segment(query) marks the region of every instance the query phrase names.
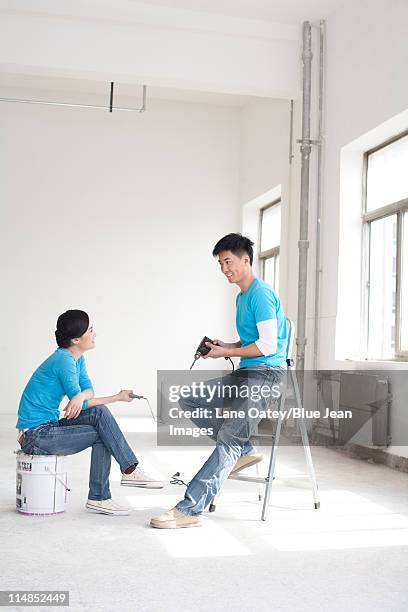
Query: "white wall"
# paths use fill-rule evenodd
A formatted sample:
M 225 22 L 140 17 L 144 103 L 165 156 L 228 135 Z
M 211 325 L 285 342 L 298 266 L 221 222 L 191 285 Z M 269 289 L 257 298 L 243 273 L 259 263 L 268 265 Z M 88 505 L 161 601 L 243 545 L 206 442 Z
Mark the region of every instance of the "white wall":
M 343 278 L 353 272 L 353 264 L 349 262 L 348 271 L 342 266 L 345 256 L 338 263 L 341 214 L 341 189 L 346 199 L 352 178 L 350 172 L 341 186 L 340 181 L 340 160 L 343 147 L 349 145 L 350 153 L 344 163 L 356 167 L 362 157 L 362 147 L 350 147 L 350 143 L 384 123 L 408 108 L 408 81 L 401 76 L 405 73 L 408 48 L 406 29 L 408 17 L 408 5 L 400 0 L 361 0 L 350 7 L 346 7 L 327 19 L 327 75 L 326 152 L 323 231 L 323 267 L 320 330 L 320 360 L 325 368 L 335 367 L 336 324 L 342 330 L 345 317 L 359 322 L 358 305 L 351 308 L 347 301 L 347 287 L 342 283 L 338 286 L 339 263 Z M 361 237 L 352 234 L 346 227 L 347 219 L 343 218 L 342 238 L 345 254 Z M 385 140 L 385 131 L 378 130 L 377 143 L 371 139 L 371 146 Z M 388 137 L 395 133 L 396 126 L 390 124 Z M 350 347 L 350 358 L 354 352 L 354 347 Z M 345 350 L 340 353 L 345 358 Z
M 2 292 L 1 309 L 3 325 L 0 345 L 2 401 L 0 411 L 14 413 L 23 387 L 35 367 L 55 348 L 53 333 L 57 315 L 69 308 L 82 308 L 89 312 L 97 330 L 97 350 L 88 354 L 88 367 L 98 394 L 112 393 L 129 386 L 154 400 L 156 369 L 188 368 L 196 345 L 204 334 L 228 338 L 233 332 L 232 313 L 234 298 L 211 255 L 212 246 L 221 235 L 239 228 L 238 183 L 240 109 L 150 100 L 148 112 L 143 115 L 21 105 L 1 105 L 1 217 L 0 256 L 2 263 Z
M 322 264 L 319 329 L 319 367 L 323 369 L 358 368 L 400 369 L 408 365 L 387 362 L 371 364 L 357 360 L 360 333 L 361 241 L 361 228 L 355 225 L 361 214 L 361 164 L 364 151 L 408 127 L 408 82 L 404 78 L 408 48 L 406 25 L 408 21 L 408 4 L 398 0 L 361 0 L 350 6 L 346 5 L 327 19 L 325 143 L 325 156 L 323 169 Z M 299 178 L 299 144 L 294 145 L 295 163 L 289 180 L 286 162 L 287 148 L 287 102 L 255 103 L 244 110 L 243 151 L 241 178 L 241 203 L 256 200 L 266 191 L 281 184 L 284 211 L 287 206 L 287 222 L 282 221 L 282 248 L 286 262 L 286 275 L 282 274 L 280 292 L 289 314 L 296 319 L 297 305 Z M 309 238 L 306 367 L 313 368 L 313 348 L 316 216 L 316 148 L 311 155 L 311 190 L 309 220 Z M 408 429 L 406 407 L 394 400 L 391 423 L 391 430 Z M 256 228 L 254 211 L 252 205 L 244 213 L 244 229 Z M 294 135 L 295 140 L 300 137 L 300 120 L 297 111 Z M 312 137 L 316 135 L 314 115 Z M 395 452 L 407 454 L 400 446 Z M 313 70 L 317 70 L 317 54 Z
M 360 324 L 359 288 L 360 284 L 361 232 L 349 223 L 360 217 L 361 195 L 361 163 L 363 151 L 408 126 L 408 83 L 403 77 L 408 48 L 405 26 L 408 16 L 408 5 L 398 0 L 361 0 L 352 6 L 346 5 L 326 20 L 326 86 L 324 128 L 325 157 L 323 167 L 322 262 L 319 332 L 319 368 L 347 367 L 344 358 L 356 355 Z M 287 161 L 288 141 L 288 101 L 256 101 L 244 108 L 240 202 L 245 203 L 255 200 L 265 192 L 278 186 L 282 187 L 283 209 L 288 216 L 282 222 L 282 249 L 286 264 L 282 273 L 280 291 L 291 317 L 297 318 L 297 303 L 299 188 L 299 144 L 294 142 L 294 163 L 289 178 Z M 316 148 L 312 148 L 311 160 L 311 188 L 309 208 L 309 236 L 306 367 L 313 367 L 313 350 L 316 214 Z M 294 141 L 301 136 L 299 102 L 295 102 Z M 244 228 L 255 229 L 254 216 L 248 210 L 244 214 Z M 318 56 L 315 48 L 313 102 L 316 110 L 316 79 Z M 312 118 L 312 137 L 316 136 L 316 112 Z M 345 211 L 355 204 L 358 209 L 354 216 Z M 346 176 L 340 184 L 341 158 Z M 357 285 L 346 285 L 357 276 Z M 336 343 L 340 357 L 336 359 Z
M 160 102 L 144 116 L 94 114 L 86 111 L 2 106 L 2 195 L 7 207 L 2 248 L 5 296 L 2 306 L 8 323 L 2 337 L 1 350 L 7 364 L 3 374 L 8 382 L 4 408 L 14 410 L 18 390 L 40 355 L 50 351 L 55 314 L 69 306 L 82 306 L 92 311 L 99 334 L 99 349 L 90 359 L 101 385 L 141 384 L 153 389 L 152 371 L 159 367 L 184 367 L 198 334 L 232 335 L 233 299 L 209 256 L 213 241 L 224 232 L 239 228 L 241 207 L 249 203 L 243 217 L 243 230 L 255 231 L 253 212 L 265 192 L 280 190 L 283 200 L 281 294 L 289 316 L 296 318 L 299 187 L 299 144 L 294 144 L 295 159 L 290 175 L 288 166 L 289 100 L 257 101 L 251 102 L 242 113 L 238 110 Z M 403 0 L 359 0 L 327 18 L 327 64 L 323 214 L 322 219 L 322 277 L 319 328 L 319 367 L 326 368 L 344 367 L 349 338 L 342 332 L 360 316 L 358 304 L 350 302 L 349 271 L 355 277 L 360 260 L 350 254 L 358 235 L 347 231 L 346 205 L 350 206 L 349 187 L 367 141 L 374 145 L 404 122 L 408 103 L 406 74 L 408 5 Z M 182 35 L 167 23 L 168 63 L 159 54 L 149 59 L 134 52 L 129 82 L 137 80 L 143 67 L 150 70 L 151 81 L 163 84 L 165 72 L 173 84 L 261 95 L 276 94 L 278 82 L 295 96 L 300 70 L 298 42 L 293 30 L 263 32 L 262 25 L 234 23 L 232 32 L 224 21 L 205 20 L 206 35 L 199 34 L 189 15 L 178 15 L 187 29 Z M 111 65 L 101 53 L 90 55 L 86 63 L 80 47 L 71 56 L 69 46 L 60 45 L 52 58 L 36 46 L 32 69 L 83 77 L 89 70 L 95 75 L 104 63 L 114 75 L 121 65 L 122 46 L 112 45 Z M 51 37 L 65 30 L 64 42 L 73 21 L 59 14 L 40 24 L 39 17 L 8 12 L 4 62 L 18 71 L 26 70 L 30 47 L 14 43 L 29 25 Z M 316 198 L 313 194 L 310 201 L 309 232 L 310 236 L 306 365 L 313 364 L 313 316 L 315 221 Z M 107 22 L 91 23 L 96 50 L 100 48 Z M 148 17 L 152 36 L 164 25 L 159 14 Z M 294 141 L 300 136 L 299 106 L 296 102 Z M 210 38 L 216 43 L 216 56 L 203 54 Z M 167 229 L 178 236 L 171 245 L 162 245 Z M 241 34 L 252 48 L 244 64 L 239 63 L 240 54 L 248 51 Z M 168 347 L 175 334 L 180 344 L 169 357 Z M 194 47 L 194 53 L 179 64 L 180 54 Z M 154 335 L 145 320 L 158 320 Z M 340 162 L 352 169 L 345 181 Z M 115 36 L 122 33 L 124 23 L 116 25 Z M 230 73 L 227 56 L 236 64 Z M 271 78 L 277 65 L 278 81 Z M 195 311 L 187 307 L 194 297 Z M 105 359 L 109 349 L 111 364 Z
M 360 169 L 363 151 L 408 127 L 408 82 L 404 77 L 408 52 L 408 39 L 406 35 L 406 25 L 408 21 L 408 4 L 400 0 L 361 0 L 350 7 L 345 7 L 327 20 L 327 85 L 326 152 L 323 233 L 323 267 L 320 330 L 320 367 L 330 368 L 343 367 L 346 356 L 354 360 L 348 363 L 355 367 L 373 367 L 390 370 L 408 365 L 389 362 L 359 363 L 354 356 L 359 349 L 356 337 L 359 333 L 361 276 L 358 252 L 361 235 L 356 227 L 355 216 L 350 209 L 350 202 L 360 205 L 361 200 L 357 196 L 361 185 L 355 178 L 356 169 Z M 394 398 L 391 415 L 391 434 L 408 429 L 405 401 L 401 404 Z M 407 454 L 407 446 L 394 449 L 399 454 Z
M 291 318 L 296 318 L 297 251 L 291 253 L 288 248 L 296 239 L 298 232 L 298 196 L 299 156 L 295 155 L 291 168 L 289 164 L 290 100 L 271 100 L 267 101 L 258 99 L 250 102 L 243 110 L 242 119 L 242 144 L 240 186 L 240 201 L 243 207 L 243 231 L 254 240 L 259 249 L 259 209 L 280 196 L 282 203 L 282 214 L 279 293 L 286 311 Z M 299 135 L 299 103 L 294 104 L 294 141 Z M 293 153 L 298 154 L 298 145 L 294 144 Z

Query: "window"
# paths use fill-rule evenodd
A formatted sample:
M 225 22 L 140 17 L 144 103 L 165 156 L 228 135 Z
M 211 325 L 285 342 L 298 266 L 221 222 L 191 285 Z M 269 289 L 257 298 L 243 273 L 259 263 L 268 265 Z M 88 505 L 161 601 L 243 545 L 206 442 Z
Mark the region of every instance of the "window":
M 280 244 L 281 222 L 281 200 L 276 201 L 266 206 L 260 210 L 260 252 L 259 254 L 260 266 L 261 277 L 277 291 L 279 287 L 279 264 Z
M 367 357 L 377 359 L 408 358 L 408 317 L 402 315 L 408 311 L 408 133 L 404 133 L 365 154 L 363 227 L 365 239 L 365 250 L 367 254 L 365 286 L 366 322 L 366 337 Z

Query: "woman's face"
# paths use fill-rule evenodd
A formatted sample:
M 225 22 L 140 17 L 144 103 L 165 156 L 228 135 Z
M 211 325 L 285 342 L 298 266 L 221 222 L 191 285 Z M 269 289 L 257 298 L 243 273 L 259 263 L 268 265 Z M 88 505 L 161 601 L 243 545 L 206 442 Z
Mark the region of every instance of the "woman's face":
M 95 348 L 95 341 L 96 333 L 91 323 L 88 329 L 80 338 L 75 338 L 70 341 L 79 348 L 82 352 Z

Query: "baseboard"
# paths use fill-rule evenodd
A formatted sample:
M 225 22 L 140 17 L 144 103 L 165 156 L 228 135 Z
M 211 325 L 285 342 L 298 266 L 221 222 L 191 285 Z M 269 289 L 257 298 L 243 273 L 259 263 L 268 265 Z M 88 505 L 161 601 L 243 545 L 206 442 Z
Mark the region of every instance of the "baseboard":
M 381 464 L 396 470 L 403 472 L 408 473 L 408 458 L 389 453 L 382 448 L 374 447 L 368 447 L 352 443 L 350 443 L 341 448 L 342 450 L 352 457 L 370 461 L 374 463 Z

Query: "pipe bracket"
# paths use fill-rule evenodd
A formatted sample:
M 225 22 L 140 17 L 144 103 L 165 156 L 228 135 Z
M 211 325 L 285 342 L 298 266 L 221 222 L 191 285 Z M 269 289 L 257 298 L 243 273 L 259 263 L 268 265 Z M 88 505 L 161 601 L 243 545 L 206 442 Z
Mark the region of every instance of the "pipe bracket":
M 309 240 L 299 240 L 298 243 L 298 248 L 301 249 L 305 249 L 309 248 L 310 243 Z

